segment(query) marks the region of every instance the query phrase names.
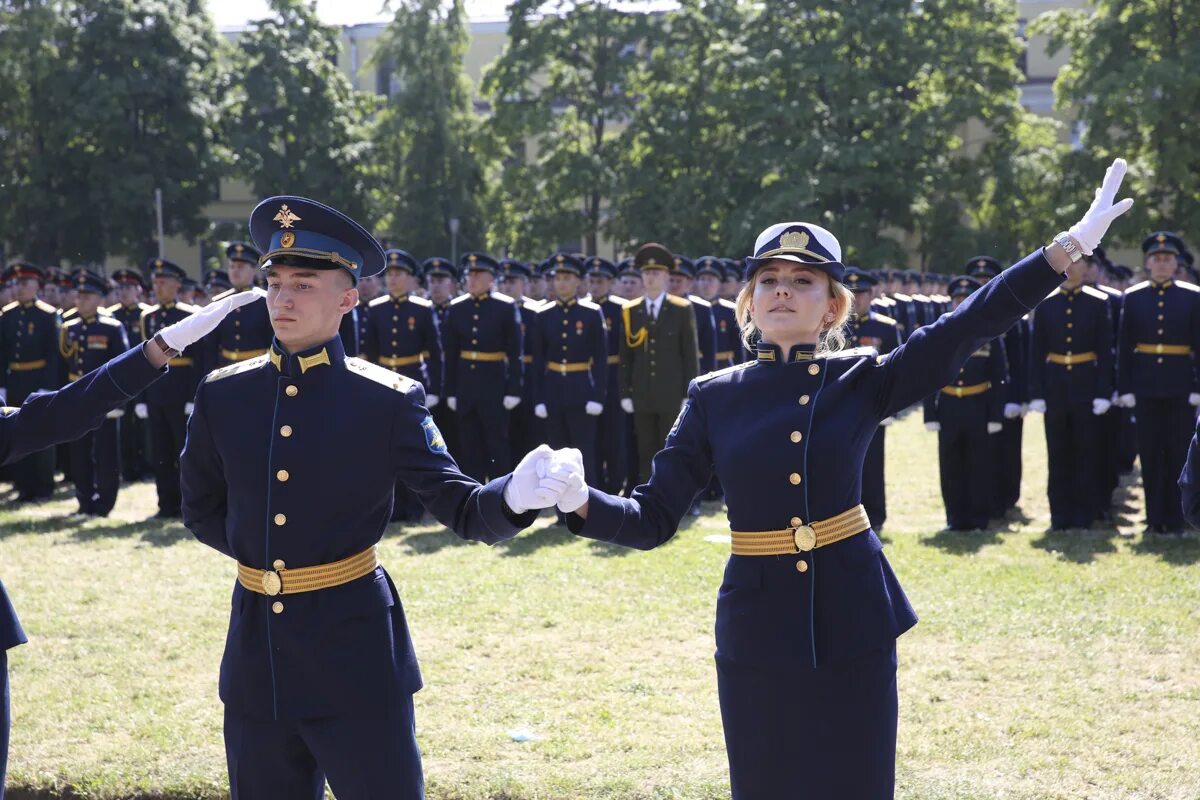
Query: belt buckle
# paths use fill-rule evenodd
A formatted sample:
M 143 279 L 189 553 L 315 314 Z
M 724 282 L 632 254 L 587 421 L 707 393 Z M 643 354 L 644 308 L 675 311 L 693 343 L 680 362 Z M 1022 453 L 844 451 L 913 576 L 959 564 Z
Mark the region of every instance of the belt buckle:
M 271 570 L 265 570 L 262 575 L 262 586 L 264 593 L 268 596 L 275 596 L 281 594 L 282 590 L 282 582 L 281 577 L 278 572 Z
M 1163 344 L 1161 343 L 1157 343 L 1156 346 L 1156 354 L 1162 355 L 1163 351 Z
M 816 544 L 817 537 L 815 531 L 811 526 L 805 525 L 794 527 L 793 532 L 794 543 L 799 552 L 807 552 L 813 550 Z

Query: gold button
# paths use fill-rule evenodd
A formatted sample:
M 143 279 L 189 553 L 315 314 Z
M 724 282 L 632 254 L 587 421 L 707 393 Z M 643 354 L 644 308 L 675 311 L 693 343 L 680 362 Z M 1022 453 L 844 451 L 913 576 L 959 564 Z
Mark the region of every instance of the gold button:
M 391 331 L 393 333 L 397 333 L 398 331 L 398 329 L 396 328 L 392 328 Z
M 1068 308 L 1066 311 L 1067 316 L 1072 314 L 1072 309 Z
M 819 365 L 815 364 L 811 364 L 808 368 L 809 375 L 816 375 L 819 373 L 820 369 Z
M 1073 323 L 1069 322 L 1066 325 L 1067 328 L 1073 328 Z
M 1157 303 L 1158 307 L 1164 307 L 1164 302 L 1162 301 L 1160 301 Z
M 291 436 L 293 431 L 292 427 L 289 425 L 283 425 L 280 429 L 280 435 L 286 438 Z
M 789 523 L 791 527 L 795 528 L 801 526 L 803 523 L 801 518 L 797 517 L 792 517 Z
M 1158 364 L 1162 364 L 1163 362 L 1163 358 L 1160 357 L 1156 359 Z
M 802 439 L 802 433 L 798 431 L 793 431 L 790 435 L 791 442 L 795 443 L 799 443 Z
M 1164 320 L 1164 315 L 1160 314 L 1156 318 L 1160 321 Z
M 290 475 L 288 471 L 284 469 L 280 469 L 282 470 L 278 470 L 276 475 L 278 480 L 282 482 L 286 482 L 289 479 Z
M 796 569 L 801 573 L 808 571 L 808 566 L 807 562 L 803 560 L 799 560 L 796 565 Z
M 272 610 L 275 614 L 279 614 L 283 612 L 284 606 L 282 602 L 277 601 L 272 604 Z
M 807 395 L 802 395 L 799 399 L 799 403 L 802 405 L 807 405 L 810 400 L 810 396 L 806 394 Z
M 273 567 L 276 571 L 285 569 L 287 564 L 281 559 L 276 559 L 273 563 Z
M 1163 333 L 1164 332 L 1163 329 L 1158 329 L 1157 332 L 1157 334 L 1161 336 Z
M 287 521 L 286 515 L 281 513 L 274 516 L 274 523 L 279 526 L 283 526 Z
M 1066 336 L 1066 342 L 1068 343 L 1072 342 L 1072 337 L 1068 336 L 1067 338 Z
M 288 385 L 285 390 L 286 395 L 290 397 L 295 397 L 298 393 L 298 387 L 294 385 Z
M 797 485 L 801 483 L 801 476 L 797 473 L 793 473 L 789 475 L 789 480 L 793 485 Z

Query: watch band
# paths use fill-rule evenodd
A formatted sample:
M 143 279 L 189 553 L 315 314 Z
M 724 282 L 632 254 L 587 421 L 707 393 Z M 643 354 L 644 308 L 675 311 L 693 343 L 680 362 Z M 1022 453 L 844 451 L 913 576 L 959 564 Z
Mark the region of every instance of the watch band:
M 181 351 L 170 348 L 162 337 L 160 333 L 155 333 L 152 340 L 162 351 L 168 359 L 179 357 Z
M 1061 246 L 1068 256 L 1072 263 L 1077 263 L 1085 256 L 1072 236 L 1066 232 L 1061 232 L 1053 237 L 1053 241 Z

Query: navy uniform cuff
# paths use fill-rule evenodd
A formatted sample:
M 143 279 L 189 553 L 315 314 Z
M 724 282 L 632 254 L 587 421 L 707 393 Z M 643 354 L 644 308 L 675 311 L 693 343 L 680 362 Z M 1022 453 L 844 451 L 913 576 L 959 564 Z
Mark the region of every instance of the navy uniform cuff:
M 139 344 L 106 364 L 105 372 L 121 392 L 131 399 L 137 396 L 152 383 L 167 372 L 167 367 L 155 368 L 151 363 L 143 351 L 144 344 Z
M 1001 277 L 1016 299 L 1027 309 L 1031 309 L 1041 302 L 1065 280 L 1065 275 L 1057 272 L 1049 263 L 1045 257 L 1043 247 L 1039 249 L 1008 269 L 1001 273 Z
M 566 516 L 567 527 L 572 533 L 583 537 L 605 542 L 613 542 L 618 535 L 624 522 L 624 499 L 601 492 L 593 488 L 588 489 L 588 516 L 586 520 L 573 512 Z

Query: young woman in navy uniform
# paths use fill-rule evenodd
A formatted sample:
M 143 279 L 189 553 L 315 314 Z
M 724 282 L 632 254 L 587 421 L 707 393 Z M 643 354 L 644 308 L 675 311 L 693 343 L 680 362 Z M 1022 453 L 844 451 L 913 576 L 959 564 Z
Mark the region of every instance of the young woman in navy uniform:
M 625 499 L 584 488 L 585 496 L 568 493 L 558 504 L 575 534 L 630 547 L 648 550 L 667 542 L 715 468 L 725 490 L 733 547 L 717 602 L 716 630 L 718 686 L 735 800 L 795 798 L 892 798 L 897 717 L 896 638 L 917 621 L 860 503 L 860 477 L 865 451 L 880 422 L 949 383 L 973 351 L 1000 335 L 1061 283 L 1063 270 L 1097 245 L 1111 222 L 1133 202 L 1112 203 L 1126 166 L 1116 161 L 1083 220 L 973 294 L 956 311 L 913 333 L 904 344 L 885 357 L 866 349 L 836 353 L 852 300 L 842 285 L 841 246 L 830 232 L 808 223 L 781 223 L 763 231 L 747 264 L 748 285 L 739 296 L 739 319 L 748 338 L 759 337 L 756 360 L 695 379 L 663 449 L 654 457 L 651 478 Z

